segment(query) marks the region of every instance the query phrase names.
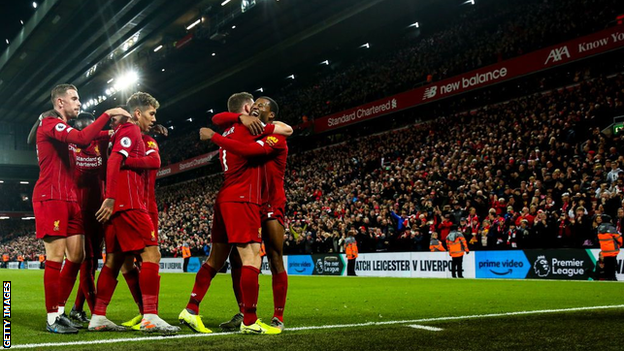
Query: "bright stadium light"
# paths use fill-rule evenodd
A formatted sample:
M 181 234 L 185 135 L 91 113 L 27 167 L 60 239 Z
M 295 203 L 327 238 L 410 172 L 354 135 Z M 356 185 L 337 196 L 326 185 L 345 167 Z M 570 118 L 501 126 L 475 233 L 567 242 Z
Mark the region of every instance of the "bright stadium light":
M 197 19 L 197 20 L 185 28 L 188 30 L 192 29 L 194 27 L 200 23 L 201 21 L 201 19 Z
M 256 89 L 256 91 L 263 92 L 264 92 L 262 87 L 258 88 L 260 89 Z
M 475 5 L 475 0 L 468 0 L 463 3 L 462 2 L 462 6 L 464 4 L 468 4 Z
M 9 219 L 11 218 L 7 216 L 0 216 L 0 220 L 4 220 Z
M 112 78 L 108 80 L 107 83 L 108 84 L 109 84 L 115 79 L 113 78 Z
M 163 48 L 163 45 L 160 45 L 156 47 L 153 51 L 156 52 Z
M 2 180 L 0 180 L 0 184 L 3 184 L 5 182 Z
M 22 217 L 22 220 L 33 220 L 36 218 L 34 217 Z
M 135 85 L 139 79 L 138 74 L 136 71 L 129 71 L 117 78 L 114 86 L 115 90 L 124 90 L 129 88 Z
M 35 7 L 35 10 L 38 6 L 37 2 L 33 2 L 32 5 L 34 9 Z
M 27 181 L 21 181 L 18 183 L 23 184 L 29 184 L 29 182 Z
M 232 0 L 226 0 L 222 2 L 221 5 L 222 6 L 224 6 Z
M 186 118 L 186 121 L 191 122 L 193 122 L 193 119 L 192 118 L 188 118 L 187 120 Z
M 419 22 L 415 22 L 413 23 L 408 26 L 408 28 L 411 27 L 419 28 Z
M 214 109 L 210 109 L 205 112 L 209 113 L 214 113 Z
M 288 79 L 293 79 L 294 80 L 295 79 L 295 75 L 293 74 L 290 75 L 285 78 Z
M 323 61 L 319 64 L 325 65 L 329 65 L 329 60 L 324 60 L 326 61 Z
M 368 49 L 370 48 L 370 44 L 368 43 L 366 43 L 362 45 L 361 44 L 360 48 L 364 48 Z
M 168 128 L 172 130 L 174 129 L 174 126 L 169 126 Z

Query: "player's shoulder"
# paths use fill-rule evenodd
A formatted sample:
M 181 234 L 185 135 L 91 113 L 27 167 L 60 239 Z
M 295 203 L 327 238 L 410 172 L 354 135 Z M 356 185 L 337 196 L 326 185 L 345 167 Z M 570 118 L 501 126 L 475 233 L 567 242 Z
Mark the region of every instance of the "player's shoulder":
M 128 122 L 119 126 L 116 132 L 120 135 L 131 135 L 136 136 L 140 138 L 141 136 L 141 132 L 139 127 L 132 123 Z
M 152 137 L 146 134 L 143 134 L 142 136 L 142 140 L 143 140 L 147 148 L 156 149 L 158 149 L 158 144 L 156 140 Z
M 265 143 L 272 147 L 286 146 L 286 137 L 282 135 L 276 134 L 272 134 L 270 135 L 265 137 Z

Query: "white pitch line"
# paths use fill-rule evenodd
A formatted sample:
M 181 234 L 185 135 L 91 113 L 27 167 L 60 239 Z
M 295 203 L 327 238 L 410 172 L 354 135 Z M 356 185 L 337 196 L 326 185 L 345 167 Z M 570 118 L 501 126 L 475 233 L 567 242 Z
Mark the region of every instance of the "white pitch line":
M 445 329 L 434 327 L 429 326 L 414 324 L 408 326 L 415 329 L 421 329 L 431 331 L 442 331 Z
M 358 323 L 352 324 L 312 326 L 287 328 L 286 331 L 297 331 L 327 329 L 348 328 L 368 326 L 393 325 L 396 324 L 408 324 L 467 319 L 471 319 L 495 317 L 555 313 L 585 311 L 590 310 L 611 309 L 624 308 L 624 304 L 612 305 L 570 308 L 541 310 L 510 312 L 489 314 L 428 318 L 412 320 Z M 33 348 L 71 346 L 75 346 L 97 344 L 106 344 L 126 342 L 136 342 L 166 340 L 217 336 L 238 334 L 236 333 L 214 333 L 210 334 L 185 334 L 170 336 L 157 336 L 128 338 L 108 339 L 81 341 L 53 343 L 25 344 L 21 345 L 13 343 L 12 348 L 17 349 L 22 348 L 26 349 Z

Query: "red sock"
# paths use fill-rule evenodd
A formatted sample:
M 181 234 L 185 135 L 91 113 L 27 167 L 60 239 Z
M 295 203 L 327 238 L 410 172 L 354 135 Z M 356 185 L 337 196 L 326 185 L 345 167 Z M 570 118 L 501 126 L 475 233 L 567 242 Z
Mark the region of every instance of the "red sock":
M 92 313 L 95 314 L 105 316 L 107 307 L 111 300 L 117 283 L 117 279 L 112 270 L 108 267 L 104 266 L 98 278 L 97 285 L 97 296 L 95 305 L 94 309 Z
M 260 273 L 260 270 L 252 266 L 243 266 L 241 272 L 241 284 L 242 296 L 244 307 L 244 318 L 243 323 L 246 325 L 250 325 L 256 322 L 257 320 L 256 308 L 258 299 L 259 290 L 258 277 Z
M 76 295 L 75 302 L 73 308 L 74 310 L 78 311 L 82 311 L 84 306 L 85 298 L 82 287 L 82 273 L 81 274 L 80 285 Z M 82 271 L 82 267 L 81 270 Z
M 238 268 L 232 268 L 231 273 L 232 283 L 235 296 L 237 302 L 239 307 L 239 311 L 243 314 L 243 305 L 241 289 L 241 268 L 236 267 Z
M 142 294 L 143 312 L 146 314 L 158 314 L 159 268 L 159 264 L 150 262 L 143 262 L 139 277 L 140 290 Z
M 60 273 L 59 282 L 59 306 L 65 306 L 67 299 L 68 299 L 75 284 L 76 280 L 81 264 L 76 263 L 69 261 L 67 258 L 63 267 Z
M 133 298 L 139 309 L 140 314 L 143 314 L 143 307 L 142 296 L 140 288 L 139 279 L 139 270 L 135 268 L 130 271 L 123 274 L 124 277 Z
M 46 260 L 45 264 L 44 275 L 44 285 L 45 301 L 47 313 L 51 313 L 58 312 L 59 290 L 59 280 L 62 264 L 59 262 L 57 262 Z
M 191 296 L 187 305 L 187 310 L 194 312 L 196 315 L 199 314 L 199 305 L 203 299 L 206 293 L 210 286 L 211 281 L 218 272 L 207 263 L 204 263 L 196 275 L 196 277 Z
M 272 285 L 274 304 L 274 316 L 283 322 L 283 314 L 286 301 L 287 292 L 288 286 L 288 276 L 285 270 L 284 272 L 279 273 L 272 276 Z
M 90 311 L 94 311 L 96 293 L 95 292 L 95 283 L 93 273 L 93 262 L 91 258 L 87 258 L 81 265 L 80 270 L 80 283 L 79 288 L 74 306 L 76 310 L 81 311 L 83 310 L 84 302 L 86 301 L 89 307 Z

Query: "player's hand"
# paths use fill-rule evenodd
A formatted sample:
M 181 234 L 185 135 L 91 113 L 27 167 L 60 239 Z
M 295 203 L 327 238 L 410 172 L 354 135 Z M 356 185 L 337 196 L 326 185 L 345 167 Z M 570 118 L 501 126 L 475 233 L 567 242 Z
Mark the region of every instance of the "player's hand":
M 199 132 L 200 137 L 200 141 L 201 139 L 203 141 L 212 139 L 215 133 L 212 129 L 208 128 L 201 128 Z
M 131 116 L 129 112 L 122 108 L 116 107 L 118 108 L 113 108 L 105 111 L 105 113 L 112 117 L 120 115 L 129 118 L 131 118 Z
M 168 136 L 168 129 L 162 125 L 161 124 L 157 124 L 152 127 L 150 131 L 156 134 L 162 135 L 166 137 Z
M 261 135 L 264 130 L 264 126 L 262 122 L 257 117 L 246 115 L 240 115 L 240 118 L 239 116 L 241 122 L 245 127 L 249 129 L 250 133 L 255 136 L 256 135 Z
M 103 223 L 109 220 L 113 212 L 114 205 L 115 201 L 116 200 L 109 198 L 105 199 L 100 208 L 96 213 L 96 218 L 99 222 Z
M 113 135 L 114 133 L 114 129 L 113 131 L 112 129 L 108 131 L 108 135 L 109 137 Z

